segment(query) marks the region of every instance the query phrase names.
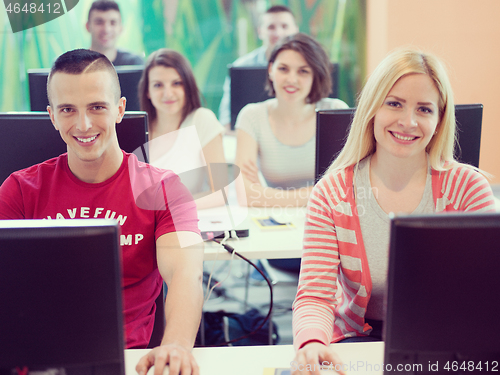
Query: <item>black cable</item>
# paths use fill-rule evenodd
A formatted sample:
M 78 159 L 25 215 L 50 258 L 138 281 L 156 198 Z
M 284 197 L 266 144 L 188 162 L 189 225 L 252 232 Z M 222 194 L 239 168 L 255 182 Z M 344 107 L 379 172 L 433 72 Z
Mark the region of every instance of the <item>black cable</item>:
M 255 264 L 245 257 L 234 250 L 234 248 L 229 245 L 222 243 L 215 238 L 211 240 L 222 246 L 227 251 L 232 254 L 233 253 L 248 263 L 258 271 L 263 277 L 267 283 L 269 287 L 270 293 L 270 302 L 269 309 L 268 313 L 264 319 L 258 327 L 249 333 L 234 339 L 217 344 L 207 345 L 207 347 L 211 347 L 224 346 L 251 336 L 258 332 L 265 324 L 269 319 L 271 315 L 273 307 L 273 291 L 272 287 L 271 282 L 268 278 Z

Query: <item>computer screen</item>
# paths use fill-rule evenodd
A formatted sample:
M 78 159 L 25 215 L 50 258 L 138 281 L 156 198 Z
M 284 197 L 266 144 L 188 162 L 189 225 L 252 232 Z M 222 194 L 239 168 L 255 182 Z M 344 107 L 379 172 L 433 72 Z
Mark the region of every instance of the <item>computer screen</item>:
M 115 68 L 117 72 L 120 84 L 121 92 L 122 97 L 126 97 L 127 101 L 126 106 L 127 111 L 141 111 L 138 94 L 138 84 L 145 66 L 139 65 L 138 66 L 132 65 L 129 66 L 116 66 Z
M 118 242 L 119 228 L 117 221 L 102 219 L 77 219 L 73 220 L 10 220 L 0 221 L 0 292 L 1 299 L 0 318 L 0 335 L 2 346 L 0 353 L 0 374 L 38 373 L 66 375 L 79 374 L 124 375 L 124 332 L 122 302 L 120 246 Z
M 396 217 L 391 220 L 390 246 L 386 319 L 384 323 L 385 358 L 383 363 L 392 366 L 392 371 L 405 367 L 406 373 L 478 373 L 494 373 L 486 371 L 486 365 L 491 372 L 494 365 L 500 370 L 500 341 L 495 328 L 499 313 L 498 292 L 500 288 L 500 273 L 497 268 L 500 263 L 500 213 L 486 214 L 454 213 L 448 214 Z M 474 361 L 473 371 L 468 366 L 468 361 Z M 479 361 L 482 361 L 483 371 L 478 370 Z M 388 367 L 385 373 L 392 373 Z M 466 370 L 460 367 L 465 363 Z
M 458 143 L 455 152 L 456 159 L 464 163 L 479 167 L 479 163 L 482 127 L 483 105 L 481 104 L 461 104 L 455 106 L 455 110 L 457 129 Z
M 128 111 L 140 111 L 140 106 L 138 96 L 138 83 L 141 77 L 144 67 L 141 65 L 133 65 L 129 66 L 115 66 L 119 79 L 121 91 L 121 95 L 127 98 L 126 109 Z M 42 69 L 28 69 L 28 76 L 30 100 L 30 107 L 31 111 L 45 111 L 48 104 L 47 91 L 47 79 L 50 71 L 47 67 Z
M 317 112 L 316 141 L 316 151 L 315 178 L 317 182 L 327 170 L 331 163 L 342 149 L 348 134 L 349 128 L 355 112 L 355 108 L 350 109 L 328 110 L 322 110 Z
M 268 67 L 250 67 L 246 66 L 236 67 L 230 66 L 229 71 L 231 82 L 231 95 L 230 99 L 231 105 L 231 128 L 234 129 L 238 113 L 244 106 L 250 103 L 254 103 L 264 101 L 270 98 L 265 88 L 265 84 L 267 79 L 268 71 Z M 338 88 L 339 66 L 336 62 L 332 66 L 331 79 L 332 77 L 332 92 L 329 97 L 334 98 L 338 98 Z
M 316 157 L 315 176 L 317 181 L 321 178 L 335 158 L 341 150 L 347 138 L 348 132 L 355 112 L 355 108 L 350 109 L 330 110 L 322 110 L 317 112 L 316 151 Z M 483 104 L 462 104 L 455 106 L 455 111 L 457 126 L 458 143 L 455 152 L 455 158 L 460 161 L 478 167 L 479 163 Z
M 54 127 L 47 112 L 22 112 L 20 113 L 0 113 L 0 131 L 2 135 L 0 141 L 0 184 L 13 172 L 37 164 L 66 152 L 67 148 L 59 133 Z M 143 112 L 126 112 L 121 123 L 116 125 L 117 136 L 121 148 L 125 151 L 131 153 L 147 142 L 147 114 Z

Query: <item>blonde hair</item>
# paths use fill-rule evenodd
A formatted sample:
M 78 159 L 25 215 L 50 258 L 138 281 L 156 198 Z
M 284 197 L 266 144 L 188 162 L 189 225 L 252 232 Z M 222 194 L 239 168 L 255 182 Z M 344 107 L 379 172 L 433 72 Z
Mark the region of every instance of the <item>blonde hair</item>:
M 456 134 L 455 109 L 452 89 L 444 66 L 440 60 L 433 55 L 413 49 L 404 49 L 392 52 L 379 64 L 367 81 L 359 97 L 357 109 L 354 116 L 345 145 L 337 157 L 330 166 L 327 172 L 348 167 L 357 163 L 375 152 L 376 144 L 374 136 L 374 118 L 395 83 L 404 76 L 412 74 L 426 74 L 432 79 L 439 93 L 439 120 L 435 134 L 425 149 L 429 155 L 431 167 L 436 170 L 441 171 L 451 168 L 450 162 L 454 162 L 454 149 Z

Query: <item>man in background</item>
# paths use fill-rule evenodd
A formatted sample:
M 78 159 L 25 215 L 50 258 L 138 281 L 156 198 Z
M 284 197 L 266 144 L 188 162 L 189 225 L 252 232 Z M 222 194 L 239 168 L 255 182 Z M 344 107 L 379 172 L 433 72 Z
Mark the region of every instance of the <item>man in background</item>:
M 288 7 L 281 5 L 276 5 L 269 8 L 265 13 L 261 15 L 258 32 L 259 38 L 264 42 L 262 46 L 239 58 L 231 65 L 235 66 L 268 66 L 268 58 L 276 44 L 284 37 L 297 33 L 299 30 L 292 12 Z M 231 119 L 230 106 L 230 79 L 228 75 L 224 81 L 223 94 L 219 109 L 219 120 L 228 130 Z
M 86 27 L 87 31 L 91 34 L 91 45 L 89 49 L 104 54 L 115 66 L 124 65 L 143 65 L 144 61 L 142 57 L 116 48 L 117 40 L 123 29 L 121 19 L 121 15 L 118 4 L 112 0 L 98 0 L 93 2 L 89 11 Z

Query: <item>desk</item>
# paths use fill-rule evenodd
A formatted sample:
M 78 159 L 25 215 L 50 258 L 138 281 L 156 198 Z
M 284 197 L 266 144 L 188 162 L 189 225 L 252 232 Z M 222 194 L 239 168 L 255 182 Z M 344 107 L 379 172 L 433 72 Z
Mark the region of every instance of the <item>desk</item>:
M 290 368 L 295 353 L 292 345 L 279 345 L 275 346 L 259 346 L 208 348 L 193 348 L 193 354 L 200 368 L 200 375 L 262 375 L 265 367 Z M 383 374 L 382 366 L 384 354 L 384 342 L 371 342 L 369 343 L 357 343 L 333 344 L 337 353 L 345 365 L 352 367 L 348 369 L 348 374 Z M 125 350 L 126 375 L 136 375 L 135 366 L 140 358 L 149 351 L 145 349 L 138 350 Z
M 236 229 L 249 229 L 249 237 L 238 240 L 234 239 L 228 240 L 227 244 L 233 247 L 239 253 L 250 259 L 269 259 L 300 258 L 302 253 L 305 216 L 306 208 L 287 207 L 263 208 L 251 208 L 235 206 L 229 206 L 232 214 L 235 218 L 236 225 Z M 251 217 L 260 217 L 272 215 L 276 220 L 284 222 L 293 222 L 294 228 L 264 231 L 259 229 Z M 214 260 L 218 250 L 219 252 L 217 259 L 225 260 L 230 259 L 231 255 L 216 244 L 212 242 L 206 242 L 204 260 Z M 227 207 L 218 207 L 199 211 L 200 220 L 204 217 L 216 217 L 227 214 Z
M 229 239 L 227 243 L 241 254 L 250 259 L 270 259 L 301 258 L 303 247 L 303 239 L 306 207 L 280 207 L 268 208 L 258 207 L 248 208 L 230 204 L 229 208 L 236 220 L 236 229 L 249 229 L 249 237 L 238 240 Z M 276 220 L 284 222 L 292 222 L 296 228 L 282 230 L 276 230 L 264 231 L 258 228 L 251 217 L 260 217 L 272 215 Z M 230 259 L 231 255 L 212 242 L 205 242 L 205 260 L 215 260 L 218 249 L 220 249 L 217 259 L 224 260 Z M 199 211 L 200 220 L 203 217 L 216 217 L 227 214 L 228 207 L 217 207 Z M 496 208 L 500 213 L 500 199 L 495 198 Z

